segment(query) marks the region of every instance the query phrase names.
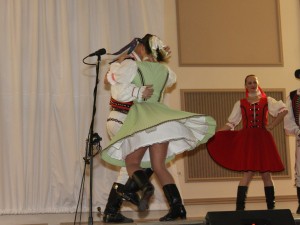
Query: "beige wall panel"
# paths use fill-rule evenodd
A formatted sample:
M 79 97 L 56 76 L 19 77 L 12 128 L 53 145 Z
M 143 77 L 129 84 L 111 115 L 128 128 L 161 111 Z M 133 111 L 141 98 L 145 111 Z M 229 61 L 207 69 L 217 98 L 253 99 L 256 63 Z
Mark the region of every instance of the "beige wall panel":
M 281 38 L 280 18 L 279 11 L 279 1 L 275 0 L 242 0 L 244 1 L 236 0 L 177 0 L 177 16 L 178 34 L 179 60 L 180 66 L 207 66 L 211 65 L 218 66 L 282 66 L 283 62 Z

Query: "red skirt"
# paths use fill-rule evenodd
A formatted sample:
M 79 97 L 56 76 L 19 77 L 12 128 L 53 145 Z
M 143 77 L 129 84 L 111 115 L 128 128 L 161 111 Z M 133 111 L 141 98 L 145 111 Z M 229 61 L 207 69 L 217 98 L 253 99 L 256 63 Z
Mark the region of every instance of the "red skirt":
M 278 172 L 284 170 L 284 167 L 280 157 L 275 143 L 272 134 L 265 129 L 257 128 L 251 128 L 235 131 L 218 131 L 207 143 L 207 149 L 211 157 L 220 165 L 225 168 L 236 171 L 247 171 L 270 172 Z

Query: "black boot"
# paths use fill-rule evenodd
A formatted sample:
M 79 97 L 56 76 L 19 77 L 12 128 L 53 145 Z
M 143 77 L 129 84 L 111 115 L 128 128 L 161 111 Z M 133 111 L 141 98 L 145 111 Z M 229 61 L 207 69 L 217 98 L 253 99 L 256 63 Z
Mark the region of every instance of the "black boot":
M 135 205 L 139 206 L 139 202 L 140 200 L 138 194 L 136 193 L 139 189 L 139 188 L 136 183 L 133 179 L 129 177 L 124 187 L 124 189 L 123 193 L 120 193 L 123 198 L 128 201 L 129 201 Z M 151 175 L 153 174 L 153 170 L 150 168 L 149 168 L 144 169 L 144 170 L 148 178 L 150 179 Z
M 268 187 L 264 187 L 265 194 L 267 206 L 268 207 L 266 208 L 271 210 L 275 208 L 275 199 L 274 186 L 266 186 Z
M 300 187 L 297 187 L 297 193 L 298 203 L 298 207 L 296 213 L 299 214 L 300 214 Z
M 176 218 L 186 219 L 186 211 L 184 205 L 182 204 L 182 200 L 179 192 L 177 188 L 176 184 L 168 184 L 164 186 L 163 185 L 163 190 L 168 202 L 170 207 L 169 211 L 165 216 L 160 218 L 159 220 L 162 221 L 172 221 L 178 219 Z
M 103 217 L 103 222 L 108 223 L 130 223 L 134 222 L 133 220 L 124 216 L 120 213 L 120 209 L 123 201 L 122 197 L 117 193 L 117 189 L 122 188 L 124 185 L 118 183 L 114 183 L 111 189 L 106 206 Z
M 134 172 L 132 176 L 133 181 L 135 182 L 141 191 L 142 192 L 141 195 L 140 201 L 138 207 L 139 211 L 143 212 L 149 208 L 149 201 L 151 197 L 154 193 L 154 187 L 149 180 L 149 179 L 145 171 L 141 170 L 138 170 Z
M 128 178 L 127 182 L 121 190 L 117 190 L 117 192 L 124 200 L 128 201 L 137 206 L 139 205 L 139 201 L 140 201 L 139 197 L 137 193 L 138 189 L 136 189 L 137 186 L 135 182 L 130 178 Z
M 245 201 L 247 197 L 248 186 L 238 186 L 237 193 L 236 204 L 236 208 L 237 212 L 239 210 L 244 210 L 245 208 Z

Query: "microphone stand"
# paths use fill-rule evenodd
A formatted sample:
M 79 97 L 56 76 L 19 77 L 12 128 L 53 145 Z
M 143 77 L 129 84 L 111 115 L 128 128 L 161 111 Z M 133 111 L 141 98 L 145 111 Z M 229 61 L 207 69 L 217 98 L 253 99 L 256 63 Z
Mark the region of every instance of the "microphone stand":
M 90 64 L 85 62 L 84 60 L 92 55 L 86 56 L 83 60 L 83 62 L 88 65 L 96 65 L 96 80 L 93 94 L 94 98 L 93 103 L 92 118 L 90 126 L 89 133 L 86 145 L 86 154 L 84 158 L 85 164 L 82 180 L 79 197 L 77 209 L 81 198 L 81 209 L 82 207 L 82 200 L 84 185 L 85 178 L 84 178 L 86 170 L 86 165 L 90 163 L 90 191 L 89 206 L 89 210 L 88 225 L 93 225 L 93 209 L 92 211 L 93 203 L 93 157 L 98 154 L 101 149 L 101 145 L 99 144 L 102 139 L 97 133 L 94 133 L 94 125 L 96 110 L 97 88 L 99 81 L 99 67 L 101 59 L 101 53 L 100 51 L 97 55 L 97 63 L 95 64 Z M 97 148 L 97 152 L 93 155 L 93 148 L 96 144 Z M 76 210 L 74 225 L 75 225 L 76 221 L 77 208 Z M 81 220 L 80 223 L 81 225 Z
M 97 55 L 96 72 L 96 78 L 94 92 L 94 100 L 93 105 L 92 120 L 90 125 L 89 140 L 89 148 L 90 168 L 90 201 L 89 210 L 88 225 L 92 225 L 93 223 L 93 212 L 92 208 L 93 204 L 93 162 L 93 147 L 94 127 L 94 121 L 96 110 L 96 109 L 97 89 L 99 81 L 98 76 L 99 78 L 99 66 L 101 58 L 100 54 Z

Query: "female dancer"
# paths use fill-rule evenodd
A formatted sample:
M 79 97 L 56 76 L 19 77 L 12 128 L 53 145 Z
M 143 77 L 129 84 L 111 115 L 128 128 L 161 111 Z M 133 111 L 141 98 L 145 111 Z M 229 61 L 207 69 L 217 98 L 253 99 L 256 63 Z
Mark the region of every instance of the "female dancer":
M 212 158 L 222 166 L 228 169 L 238 171 L 243 171 L 244 174 L 238 186 L 236 204 L 236 210 L 244 210 L 246 197 L 248 186 L 253 177 L 255 171 L 260 172 L 264 185 L 265 195 L 268 209 L 274 209 L 275 205 L 274 187 L 271 175 L 271 172 L 283 171 L 284 167 L 281 160 L 273 138 L 270 132 L 273 128 L 281 122 L 288 111 L 285 105 L 282 101 L 276 101 L 274 98 L 268 97 L 258 85 L 258 78 L 254 75 L 248 75 L 245 79 L 246 97 L 236 102 L 226 124 L 223 126 L 207 144 L 207 148 Z M 231 131 L 242 119 L 243 125 L 243 129 L 236 131 Z M 275 118 L 269 125 L 268 120 L 268 112 Z

